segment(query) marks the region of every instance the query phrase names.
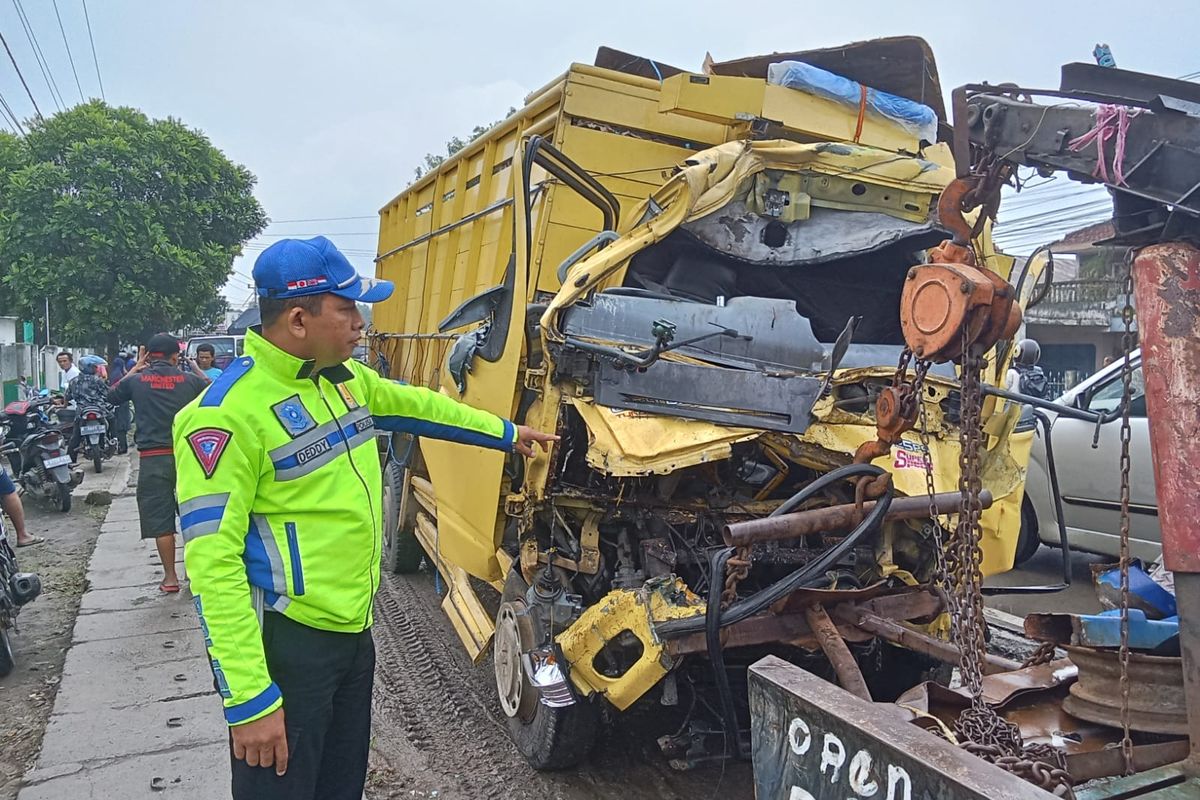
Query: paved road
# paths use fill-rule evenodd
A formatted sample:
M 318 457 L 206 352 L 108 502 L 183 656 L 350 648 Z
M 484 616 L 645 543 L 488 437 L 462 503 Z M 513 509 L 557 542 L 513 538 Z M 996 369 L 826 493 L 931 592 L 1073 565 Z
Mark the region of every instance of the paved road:
M 35 768 L 27 774 L 19 800 L 73 800 L 77 798 L 185 798 L 193 800 L 228 797 L 227 733 L 218 703 L 212 695 L 212 683 L 189 594 L 164 595 L 156 589 L 160 570 L 152 542 L 139 540 L 136 502 L 131 493 L 116 497 L 102 526 L 87 572 L 88 589 L 82 599 L 59 689 Z
M 988 606 L 1019 616 L 1038 611 L 1051 611 L 1071 613 L 1095 613 L 1102 610 L 1093 588 L 1091 565 L 1111 563 L 1115 560 L 1108 557 L 1074 552 L 1072 556 L 1072 585 L 1063 591 L 1046 595 L 1000 595 L 987 598 Z M 1045 585 L 1062 583 L 1061 550 L 1043 546 L 1022 568 L 986 579 L 985 585 L 992 586 Z

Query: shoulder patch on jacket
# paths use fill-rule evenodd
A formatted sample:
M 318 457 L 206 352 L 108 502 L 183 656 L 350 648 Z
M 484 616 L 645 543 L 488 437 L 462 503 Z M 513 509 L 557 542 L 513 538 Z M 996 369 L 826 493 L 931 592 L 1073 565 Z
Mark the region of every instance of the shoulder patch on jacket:
M 218 407 L 235 383 L 251 369 L 254 363 L 253 359 L 249 356 L 241 356 L 232 361 L 226 369 L 205 391 L 201 397 L 200 407 Z
M 219 461 L 232 437 L 232 432 L 217 428 L 202 428 L 187 435 L 187 440 L 203 471 L 206 478 L 211 478 L 214 473 Z

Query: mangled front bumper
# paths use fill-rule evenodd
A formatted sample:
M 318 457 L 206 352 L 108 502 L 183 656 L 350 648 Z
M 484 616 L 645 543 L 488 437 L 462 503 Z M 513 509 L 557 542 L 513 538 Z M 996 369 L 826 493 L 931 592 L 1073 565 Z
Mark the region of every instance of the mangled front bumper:
M 678 625 L 682 621 L 703 619 L 707 604 L 678 579 L 664 578 L 650 581 L 640 590 L 614 590 L 584 612 L 582 616 L 556 639 L 570 665 L 570 677 L 577 690 L 586 695 L 598 693 L 620 711 L 628 708 L 667 675 L 684 655 L 707 653 L 706 635 Z M 878 634 L 879 622 L 928 622 L 943 611 L 942 601 L 937 594 L 920 587 L 888 588 L 883 582 L 859 590 L 800 589 L 779 603 L 775 613 L 751 617 L 722 629 L 722 648 L 780 643 L 818 651 L 821 647 L 819 636 L 808 620 L 813 604 L 821 606 L 847 642 L 865 642 Z M 605 674 L 595 667 L 596 656 L 615 638 L 636 636 L 642 651 L 634 663 L 618 676 Z

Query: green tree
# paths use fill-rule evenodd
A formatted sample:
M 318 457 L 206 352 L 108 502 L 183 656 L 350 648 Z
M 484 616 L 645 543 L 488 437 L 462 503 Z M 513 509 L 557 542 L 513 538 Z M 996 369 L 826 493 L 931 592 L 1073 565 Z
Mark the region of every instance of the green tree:
M 94 101 L 30 124 L 25 138 L 0 133 L 0 308 L 23 317 L 40 313 L 48 297 L 53 335 L 57 343 L 115 346 L 160 330 L 175 330 L 214 321 L 226 308 L 219 292 L 245 242 L 263 230 L 267 218 L 252 192 L 256 178 L 243 166 L 233 163 L 201 133 L 174 119 L 152 120 L 137 110 Z
M 493 127 L 505 121 L 501 119 L 486 125 L 478 125 L 474 127 L 470 135 L 466 140 L 456 135 L 446 142 L 446 155 L 427 153 L 423 159 L 423 163 L 414 169 L 415 177 L 418 180 L 430 172 L 434 171 L 448 158 L 454 155 L 470 143 L 481 136 Z M 504 119 L 506 119 L 516 113 L 517 109 L 511 106 Z

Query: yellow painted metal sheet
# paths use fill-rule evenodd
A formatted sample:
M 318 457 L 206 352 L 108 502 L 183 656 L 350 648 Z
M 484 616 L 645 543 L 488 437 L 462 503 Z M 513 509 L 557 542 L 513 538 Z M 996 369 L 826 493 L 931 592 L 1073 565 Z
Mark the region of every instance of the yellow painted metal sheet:
M 789 130 L 814 142 L 855 141 L 855 133 L 859 132 L 858 142 L 887 150 L 917 152 L 920 142 L 896 124 L 869 112 L 864 113 L 860 132 L 857 111 L 834 101 L 791 88 L 768 84 L 760 78 L 739 77 L 682 73 L 664 79 L 660 109 L 689 115 L 711 122 L 732 125 L 743 124 L 748 116 L 779 123 Z
M 494 623 L 471 586 L 469 578 L 465 571 L 444 559 L 438 552 L 438 538 L 435 525 L 424 513 L 418 514 L 414 533 L 447 584 L 447 593 L 442 603 L 442 607 L 472 660 L 477 664 L 483 659 L 494 632 Z
M 705 601 L 689 591 L 684 583 L 677 579 L 662 579 L 639 590 L 615 590 L 584 611 L 583 615 L 556 639 L 571 666 L 570 677 L 583 694 L 602 693 L 618 710 L 625 710 L 666 675 L 672 664 L 653 631 L 653 623 L 703 615 L 706 607 Z M 607 643 L 626 632 L 632 633 L 642 643 L 643 651 L 637 661 L 619 677 L 609 677 L 596 669 L 593 662 Z
M 753 429 L 726 427 L 702 421 L 602 407 L 585 400 L 573 399 L 572 403 L 586 424 L 589 433 L 588 464 L 598 470 L 614 476 L 633 476 L 668 473 L 693 465 L 729 458 L 732 444 L 758 437 L 763 432 Z

